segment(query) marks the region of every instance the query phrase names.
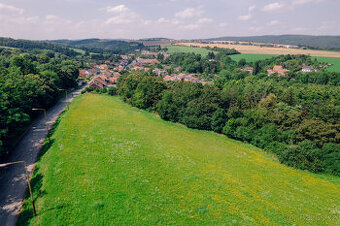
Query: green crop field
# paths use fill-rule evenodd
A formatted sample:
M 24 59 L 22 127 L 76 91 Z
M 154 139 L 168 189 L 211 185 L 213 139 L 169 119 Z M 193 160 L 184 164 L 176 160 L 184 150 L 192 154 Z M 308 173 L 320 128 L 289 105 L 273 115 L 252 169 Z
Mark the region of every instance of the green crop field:
M 189 129 L 181 125 L 163 121 L 155 115 L 129 106 L 116 97 L 96 94 L 85 94 L 76 98 L 68 110 L 60 118 L 49 142 L 46 142 L 33 174 L 32 183 L 38 216 L 33 219 L 30 198 L 26 198 L 18 224 L 25 225 L 203 225 L 340 225 L 340 193 L 339 178 L 314 174 L 290 168 L 280 164 L 269 155 L 254 147 L 211 132 Z
M 328 71 L 335 72 L 340 72 L 340 58 L 330 57 L 311 57 L 313 58 L 317 58 L 318 61 L 328 63 L 333 64 L 333 66 L 327 68 Z
M 262 54 L 237 54 L 235 55 L 231 55 L 230 57 L 234 60 L 238 62 L 240 59 L 244 59 L 248 62 L 253 62 L 258 60 L 262 60 L 270 58 L 277 56 L 279 55 Z
M 186 53 L 191 53 L 200 54 L 205 57 L 210 52 L 208 49 L 204 48 L 193 47 L 185 46 L 166 46 L 167 49 L 168 47 L 168 51 L 166 51 L 170 54 L 183 52 Z

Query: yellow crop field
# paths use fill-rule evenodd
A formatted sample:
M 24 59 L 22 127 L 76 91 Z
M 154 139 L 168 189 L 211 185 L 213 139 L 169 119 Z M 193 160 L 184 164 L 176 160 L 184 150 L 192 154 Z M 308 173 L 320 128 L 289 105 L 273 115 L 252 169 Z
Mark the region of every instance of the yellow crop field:
M 190 42 L 188 43 L 178 43 L 178 45 L 187 46 L 208 47 L 208 46 L 212 48 L 214 47 L 223 48 L 233 48 L 244 54 L 265 54 L 282 55 L 293 54 L 291 55 L 301 54 L 313 56 L 324 57 L 340 57 L 340 52 L 325 51 L 319 50 L 313 50 L 295 49 L 283 48 L 265 47 L 246 45 L 226 44 L 222 44 L 217 42 L 213 44 L 207 44 Z

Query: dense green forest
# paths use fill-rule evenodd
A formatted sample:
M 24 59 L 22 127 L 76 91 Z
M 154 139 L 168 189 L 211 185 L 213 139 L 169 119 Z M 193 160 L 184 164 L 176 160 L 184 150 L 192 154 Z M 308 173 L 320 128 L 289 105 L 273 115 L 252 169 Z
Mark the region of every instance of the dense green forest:
M 3 46 L 17 48 L 28 50 L 49 50 L 63 54 L 72 57 L 79 55 L 80 54 L 71 49 L 64 46 L 56 45 L 41 41 L 21 40 L 17 40 L 9 38 L 1 38 L 0 36 L 0 46 Z
M 135 42 L 129 42 L 118 40 L 114 40 L 94 39 L 86 39 L 82 40 L 59 40 L 47 41 L 54 44 L 62 45 L 74 48 L 79 48 L 85 50 L 89 52 L 98 53 L 124 54 L 135 52 L 136 49 L 143 49 L 144 47 L 145 46 L 141 43 Z
M 202 85 L 198 83 L 184 82 L 174 82 L 166 83 L 160 78 L 141 73 L 133 73 L 120 79 L 118 86 L 118 92 L 125 101 L 139 108 L 157 112 L 163 119 L 181 123 L 191 128 L 211 130 L 224 134 L 232 138 L 248 142 L 273 154 L 283 163 L 293 167 L 314 172 L 324 172 L 340 176 L 340 124 L 340 104 L 339 73 L 330 73 L 322 70 L 317 72 L 304 74 L 294 71 L 296 64 L 307 63 L 318 65 L 318 63 L 305 56 L 278 56 L 269 60 L 259 61 L 251 64 L 255 69 L 253 75 L 239 70 L 239 68 L 250 64 L 242 60 L 241 64 L 233 61 L 227 56 L 216 54 L 215 59 L 218 74 L 214 78 L 214 85 Z M 196 55 L 188 53 L 183 55 L 178 54 L 166 61 L 176 65 L 181 64 L 185 70 L 186 61 L 190 65 L 203 60 Z M 292 70 L 288 77 L 268 76 L 264 73 L 266 69 L 279 62 Z
M 308 48 L 315 49 L 339 50 L 340 50 L 340 36 L 323 36 L 301 35 L 267 35 L 265 36 L 260 36 L 238 37 L 225 37 L 208 39 L 214 41 L 233 41 L 252 42 L 265 43 L 282 44 L 295 45 Z
M 0 48 L 0 141 L 0 157 L 4 157 L 13 147 L 18 136 L 24 131 L 26 127 L 38 113 L 31 110 L 37 107 L 47 108 L 53 105 L 58 99 L 62 93 L 61 89 L 69 89 L 77 86 L 76 80 L 78 76 L 78 65 L 74 60 L 66 55 L 62 54 L 58 50 L 54 51 L 49 48 L 38 51 L 28 51 L 31 47 L 25 46 L 25 50 L 5 48 Z

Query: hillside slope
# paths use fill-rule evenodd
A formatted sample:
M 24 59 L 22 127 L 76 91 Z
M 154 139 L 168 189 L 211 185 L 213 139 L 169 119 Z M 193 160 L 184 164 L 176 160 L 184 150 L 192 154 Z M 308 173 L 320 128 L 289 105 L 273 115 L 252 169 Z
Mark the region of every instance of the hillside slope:
M 38 162 L 32 181 L 37 208 L 38 217 L 31 218 L 30 200 L 26 199 L 23 210 L 18 224 L 54 225 L 69 224 L 106 225 L 113 222 L 119 225 L 153 225 L 157 224 L 198 225 L 236 224 L 245 225 L 280 224 L 315 225 L 340 225 L 339 213 L 340 209 L 340 190 L 338 178 L 328 178 L 289 168 L 278 163 L 260 150 L 248 145 L 240 143 L 211 132 L 192 130 L 180 125 L 164 121 L 152 114 L 129 106 L 115 97 L 103 95 L 86 94 L 77 98 L 70 106 L 70 110 L 63 115 L 60 122 Z

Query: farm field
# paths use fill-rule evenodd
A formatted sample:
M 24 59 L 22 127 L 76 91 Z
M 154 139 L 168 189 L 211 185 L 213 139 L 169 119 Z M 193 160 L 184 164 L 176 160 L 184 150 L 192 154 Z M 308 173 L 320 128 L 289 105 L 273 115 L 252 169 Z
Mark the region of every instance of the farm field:
M 166 51 L 170 54 L 183 52 L 186 53 L 191 53 L 200 54 L 205 57 L 210 52 L 208 49 L 202 48 L 198 48 L 186 46 L 175 46 L 171 45 L 173 46 L 166 46 L 167 49 L 168 47 L 168 51 Z
M 340 57 L 340 52 L 334 51 L 312 50 L 295 49 L 279 48 L 263 47 L 246 45 L 242 45 L 220 44 L 212 44 L 190 43 L 178 43 L 178 45 L 189 46 L 207 47 L 208 46 L 214 48 L 212 47 L 227 48 L 233 48 L 244 54 L 265 54 L 276 55 L 297 54 L 302 54 L 314 56 L 331 57 Z
M 231 55 L 230 56 L 233 60 L 238 61 L 243 58 L 248 62 L 253 62 L 259 60 L 267 59 L 273 57 L 278 56 L 278 54 L 252 54 L 243 53 L 239 54 Z M 202 56 L 206 56 L 209 52 L 210 51 L 204 48 L 185 46 L 167 46 L 168 50 L 168 53 L 172 53 L 183 52 L 189 53 L 193 52 L 197 54 L 201 54 Z M 320 62 L 324 62 L 329 63 L 334 65 L 332 66 L 327 68 L 328 71 L 333 72 L 340 72 L 340 57 L 330 57 L 316 56 L 311 57 L 313 58 L 317 58 Z M 338 54 L 339 52 L 332 51 L 334 52 L 332 53 L 336 53 Z M 322 51 L 320 52 L 324 52 L 326 51 Z
M 250 145 L 235 141 L 211 132 L 188 129 L 181 125 L 163 121 L 154 114 L 131 107 L 123 102 L 117 97 L 95 94 L 85 94 L 76 98 L 72 103 L 69 110 L 62 115 L 50 139 L 46 144 L 38 161 L 32 180 L 32 184 L 38 217 L 32 218 L 30 199 L 26 198 L 18 225 L 144 225 L 220 225 L 224 224 L 243 225 L 283 224 L 288 225 L 340 225 L 340 183 L 339 178 L 322 175 L 317 175 L 287 167 L 278 163 L 269 155 Z

